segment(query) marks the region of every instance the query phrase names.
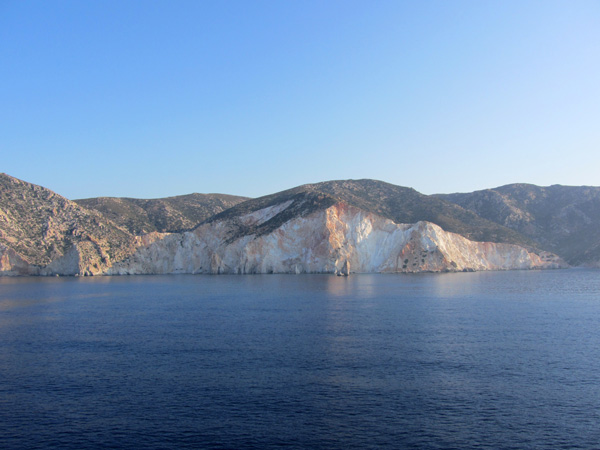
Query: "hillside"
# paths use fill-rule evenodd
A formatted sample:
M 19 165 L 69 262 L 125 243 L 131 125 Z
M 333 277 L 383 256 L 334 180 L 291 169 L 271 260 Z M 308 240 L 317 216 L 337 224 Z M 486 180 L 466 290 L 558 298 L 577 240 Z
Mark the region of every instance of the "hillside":
M 386 218 L 398 223 L 410 224 L 425 220 L 436 224 L 446 231 L 456 233 L 470 240 L 484 242 L 511 243 L 534 248 L 536 243 L 511 229 L 480 217 L 476 214 L 453 203 L 436 197 L 422 194 L 411 188 L 398 186 L 375 180 L 364 179 L 332 181 L 305 185 L 263 197 L 246 201 L 208 219 L 209 222 L 231 218 L 290 201 L 291 205 L 279 214 L 267 221 L 251 228 L 241 225 L 236 235 L 255 233 L 259 235 L 272 231 L 286 221 L 297 216 L 305 216 L 314 211 L 327 208 L 338 202 L 342 202 L 360 209 Z
M 552 186 L 547 188 L 520 184 L 466 194 L 427 196 L 412 189 L 374 180 L 340 180 L 304 185 L 255 199 L 217 194 L 195 194 L 159 199 L 97 198 L 71 201 L 45 188 L 2 174 L 0 178 L 0 275 L 29 274 L 229 273 L 310 272 L 347 273 L 351 271 L 394 272 L 485 270 L 565 267 L 559 256 L 575 264 L 600 264 L 600 188 Z
M 136 235 L 140 235 L 152 232 L 179 232 L 190 229 L 212 216 L 248 199 L 244 197 L 221 194 L 194 194 L 154 199 L 144 199 L 104 197 L 75 200 L 78 205 L 94 210 Z
M 533 240 L 541 247 L 556 253 L 573 265 L 597 265 L 600 261 L 600 188 L 584 186 L 579 187 L 555 185 L 547 187 L 541 187 L 529 184 L 512 184 L 505 186 L 468 193 L 462 193 L 439 195 L 438 198 L 455 203 L 486 219 L 512 229 Z
M 180 273 L 201 274 L 334 273 L 345 275 L 352 273 L 400 273 L 557 268 L 565 266 L 557 255 L 512 243 L 477 242 L 422 219 L 430 214 L 471 233 L 480 231 L 472 223 L 465 222 L 464 217 L 473 219 L 496 237 L 507 238 L 518 233 L 475 216 L 454 204 L 424 196 L 412 190 L 369 180 L 338 181 L 308 185 L 241 203 L 205 221 L 190 232 L 174 234 L 143 248 L 108 271 L 112 274 L 167 274 Z M 399 222 L 399 216 L 416 222 Z
M 98 213 L 87 210 L 46 188 L 25 182 L 5 174 L 0 174 L 0 240 L 3 255 L 15 254 L 29 265 L 43 267 L 52 263 L 67 271 L 73 269 L 73 273 L 102 273 L 113 261 L 120 260 L 133 253 L 137 245 L 136 240 L 130 233 L 116 225 Z M 36 273 L 37 267 L 21 268 L 21 271 Z

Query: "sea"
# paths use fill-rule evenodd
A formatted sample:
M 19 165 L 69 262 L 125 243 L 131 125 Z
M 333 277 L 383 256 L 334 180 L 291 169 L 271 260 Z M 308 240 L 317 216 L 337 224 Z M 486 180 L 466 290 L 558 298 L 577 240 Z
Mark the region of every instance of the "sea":
M 600 449 L 600 270 L 574 269 L 568 270 L 424 274 L 364 274 L 339 277 L 328 275 L 202 275 L 32 278 L 0 278 L 0 449 L 7 449 L 453 449 Z

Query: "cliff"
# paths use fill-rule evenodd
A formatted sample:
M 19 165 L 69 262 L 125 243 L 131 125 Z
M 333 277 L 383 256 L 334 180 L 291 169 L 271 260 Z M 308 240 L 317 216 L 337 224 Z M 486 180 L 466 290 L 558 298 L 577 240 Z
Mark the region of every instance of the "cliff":
M 412 224 L 401 224 L 342 202 L 335 203 L 325 208 L 315 208 L 315 198 L 309 197 L 292 199 L 234 217 L 204 223 L 191 232 L 170 235 L 145 248 L 140 248 L 134 255 L 108 269 L 110 274 L 179 273 L 239 274 L 262 273 L 312 273 L 423 272 L 557 268 L 565 266 L 557 256 L 544 252 L 534 252 L 513 244 L 508 244 L 471 241 L 457 234 L 444 231 L 437 225 L 423 221 Z M 292 210 L 296 212 L 291 219 L 285 220 Z
M 277 220 L 271 220 L 261 225 L 256 231 L 260 234 L 271 230 L 297 215 L 304 215 L 316 210 L 326 208 L 336 203 L 341 202 L 391 220 L 396 223 L 409 224 L 424 221 L 434 223 L 447 231 L 459 234 L 471 240 L 505 243 L 511 243 L 531 248 L 536 247 L 535 242 L 512 229 L 481 217 L 473 212 L 454 203 L 436 197 L 422 194 L 413 189 L 374 180 L 364 179 L 331 181 L 301 186 L 274 194 L 246 201 L 208 219 L 214 221 L 232 218 L 273 205 L 280 204 L 290 200 L 294 200 L 291 208 L 286 209 L 284 214 L 278 215 Z
M 519 231 L 508 221 L 496 223 L 497 217 L 480 212 L 483 218 L 465 203 L 465 207 L 442 198 L 423 195 L 412 189 L 372 180 L 347 180 L 310 184 L 251 200 L 217 194 L 185 196 L 151 200 L 129 199 L 89 199 L 75 203 L 47 189 L 1 174 L 0 179 L 0 275 L 75 275 L 185 273 L 322 273 L 397 272 L 498 270 L 566 267 L 560 257 L 546 251 L 551 243 L 540 244 Z M 175 233 L 145 232 L 150 229 L 166 230 L 171 227 L 189 230 Z M 593 214 L 588 211 L 586 220 L 593 225 Z M 196 227 L 191 226 L 196 219 L 204 219 Z

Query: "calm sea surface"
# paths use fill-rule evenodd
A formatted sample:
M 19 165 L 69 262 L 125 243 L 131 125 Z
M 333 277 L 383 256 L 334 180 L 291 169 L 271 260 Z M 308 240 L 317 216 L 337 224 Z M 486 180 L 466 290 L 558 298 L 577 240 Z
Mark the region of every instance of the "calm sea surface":
M 409 449 L 585 449 L 600 448 L 600 270 L 568 270 L 414 275 L 357 275 L 346 278 L 325 275 L 203 276 L 167 276 L 0 279 L 0 449 L 84 449 L 129 448 L 152 449 L 268 449 L 281 447 L 315 449 L 388 448 Z

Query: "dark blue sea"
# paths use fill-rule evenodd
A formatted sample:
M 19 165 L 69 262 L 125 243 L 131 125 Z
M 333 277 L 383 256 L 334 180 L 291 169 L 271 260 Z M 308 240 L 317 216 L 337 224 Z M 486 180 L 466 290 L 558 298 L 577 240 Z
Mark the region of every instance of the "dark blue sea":
M 0 449 L 7 449 L 367 449 L 600 449 L 600 271 L 578 270 L 401 275 L 354 275 L 348 278 L 324 275 L 152 276 L 72 278 L 0 278 Z

